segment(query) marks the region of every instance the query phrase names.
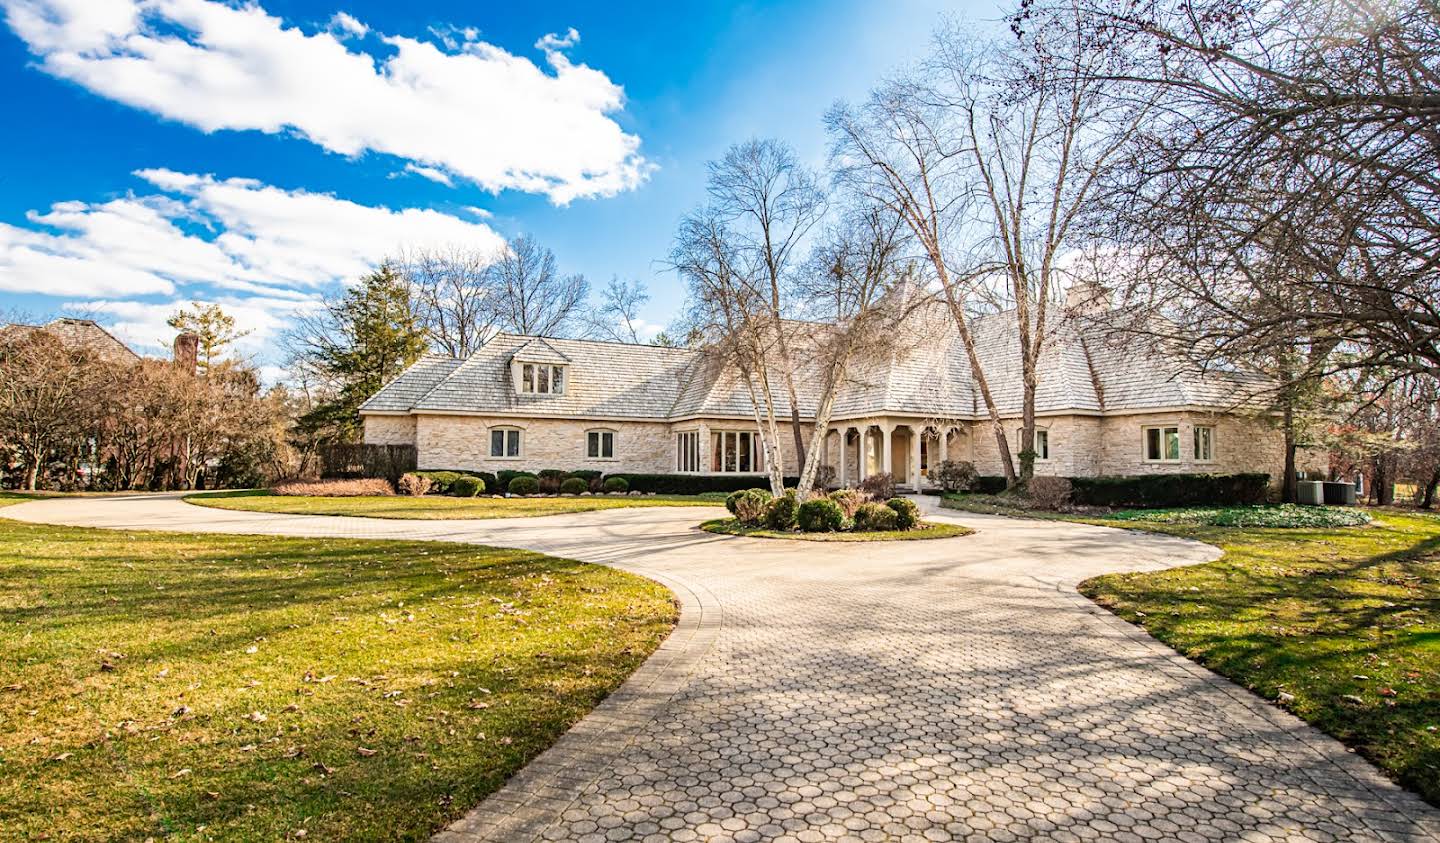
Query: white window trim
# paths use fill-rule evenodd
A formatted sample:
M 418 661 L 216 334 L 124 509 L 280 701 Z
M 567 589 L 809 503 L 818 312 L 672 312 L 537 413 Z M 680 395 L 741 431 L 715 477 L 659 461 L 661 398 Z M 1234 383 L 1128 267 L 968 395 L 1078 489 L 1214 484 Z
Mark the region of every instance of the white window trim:
M 585 433 L 583 446 L 586 460 L 604 462 L 615 462 L 619 460 L 618 453 L 618 429 L 605 427 L 588 428 Z M 612 436 L 612 455 L 608 457 L 603 456 L 603 436 L 606 432 Z M 589 438 L 592 433 L 601 434 L 600 438 L 597 442 L 597 455 L 591 457 L 589 449 Z
M 1208 428 L 1210 431 L 1210 455 L 1208 459 L 1203 459 L 1196 457 L 1192 461 L 1201 464 L 1212 464 L 1217 462 L 1218 446 L 1218 437 L 1217 426 L 1213 424 L 1192 424 L 1191 451 L 1193 457 L 1195 443 L 1196 431 L 1202 428 Z
M 563 395 L 569 385 L 569 368 L 560 364 L 545 363 L 530 361 L 516 361 L 518 367 L 515 380 L 517 392 L 524 395 Z M 545 391 L 538 390 L 538 373 L 541 366 L 551 370 L 547 376 L 547 384 L 549 388 Z M 525 386 L 524 372 L 526 367 L 532 367 L 532 375 L 531 388 L 527 390 Z M 554 374 L 557 369 L 561 374 L 561 386 L 559 390 L 554 389 Z
M 686 474 L 703 474 L 704 463 L 702 445 L 705 440 L 699 427 L 673 430 L 675 447 L 675 473 Z M 682 436 L 691 435 L 695 436 L 694 469 L 686 469 L 681 466 L 680 442 Z
M 1183 428 L 1178 421 L 1169 423 L 1164 423 L 1143 425 L 1140 444 L 1143 463 L 1151 464 L 1167 464 L 1172 465 L 1184 462 L 1184 441 L 1181 433 Z M 1176 459 L 1163 458 L 1153 459 L 1149 457 L 1148 446 L 1149 430 L 1161 430 L 1161 450 L 1163 455 L 1164 447 L 1164 431 L 1173 428 L 1179 441 L 1178 455 Z
M 764 447 L 758 430 L 743 428 L 710 428 L 709 433 L 712 438 L 717 434 L 721 436 L 720 449 L 716 450 L 712 441 L 711 445 L 709 466 L 702 473 L 713 475 L 738 475 L 743 476 L 766 473 Z M 738 469 L 739 461 L 738 447 L 739 434 L 750 434 L 751 466 L 749 470 L 742 471 Z M 725 437 L 729 434 L 737 434 L 736 450 L 736 461 L 737 469 L 733 471 L 724 470 L 724 457 Z M 717 471 L 713 467 L 717 453 L 720 458 L 721 468 Z
M 1053 443 L 1048 440 L 1049 432 L 1048 427 L 1037 424 L 1035 428 L 1035 434 L 1037 437 L 1043 432 L 1047 438 L 1047 453 L 1043 458 L 1037 454 L 1035 461 L 1037 463 L 1048 463 L 1051 461 L 1050 452 Z M 1017 442 L 1023 442 L 1023 426 L 1017 429 Z M 1022 447 L 1017 450 L 1022 451 L 1026 448 Z M 1032 442 L 1032 450 L 1035 444 Z
M 487 428 L 486 433 L 486 442 L 488 459 L 495 460 L 518 461 L 524 459 L 526 447 L 524 429 L 516 426 L 504 425 L 498 425 Z M 518 435 L 518 447 L 516 456 L 501 455 L 497 456 L 493 454 L 493 434 L 497 431 L 515 431 Z

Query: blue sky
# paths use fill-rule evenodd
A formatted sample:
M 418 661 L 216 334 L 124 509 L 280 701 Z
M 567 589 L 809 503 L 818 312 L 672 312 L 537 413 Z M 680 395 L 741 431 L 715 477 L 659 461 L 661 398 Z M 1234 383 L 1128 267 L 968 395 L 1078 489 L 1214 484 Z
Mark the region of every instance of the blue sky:
M 747 137 L 783 137 L 816 165 L 825 157 L 821 115 L 836 98 L 858 99 L 884 74 L 922 54 L 942 13 L 987 26 L 1000 12 L 989 2 L 592 3 L 312 2 L 269 0 L 244 6 L 204 0 L 0 0 L 0 86 L 16 124 L 0 140 L 6 166 L 0 176 L 0 310 L 43 316 L 66 309 L 88 311 L 139 347 L 164 340 L 163 316 L 177 301 L 220 301 L 254 331 L 244 350 L 262 364 L 277 363 L 273 340 L 287 318 L 321 293 L 398 246 L 448 242 L 484 244 L 528 232 L 553 249 L 566 272 L 583 272 L 597 286 L 613 275 L 644 280 L 654 297 L 643 315 L 653 325 L 667 324 L 682 303 L 683 288 L 660 268 L 679 216 L 702 199 L 705 162 Z

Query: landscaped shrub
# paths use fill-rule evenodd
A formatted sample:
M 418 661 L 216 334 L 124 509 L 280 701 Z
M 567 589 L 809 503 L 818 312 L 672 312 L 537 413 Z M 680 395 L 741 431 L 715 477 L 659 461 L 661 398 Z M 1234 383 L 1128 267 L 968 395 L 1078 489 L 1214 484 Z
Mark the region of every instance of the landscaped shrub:
M 918 506 L 912 501 L 903 497 L 894 497 L 886 502 L 886 506 L 895 512 L 896 518 L 896 529 L 907 530 L 914 528 L 920 522 L 920 514 Z
M 451 496 L 471 498 L 485 492 L 487 487 L 484 480 L 475 476 L 464 475 L 454 480 L 450 487 Z
M 433 485 L 430 479 L 415 473 L 407 473 L 402 475 L 396 485 L 398 490 L 402 494 L 412 496 L 422 496 L 428 493 Z
M 729 493 L 755 487 L 767 486 L 769 482 L 768 476 L 754 474 L 714 475 L 617 473 L 606 475 L 607 479 L 611 477 L 623 477 L 628 481 L 630 490 L 648 493 L 691 495 L 707 493 Z M 798 481 L 798 477 L 789 477 L 784 479 L 787 486 L 794 486 Z
M 795 528 L 797 522 L 799 505 L 798 499 L 792 490 L 771 500 L 765 512 L 765 520 L 766 526 L 773 530 L 787 531 Z
M 1071 505 L 1073 484 L 1068 478 L 1053 476 L 1033 476 L 1026 485 L 1025 493 L 1035 507 L 1042 510 L 1056 511 Z
M 555 469 L 544 469 L 537 473 L 539 492 L 546 494 L 554 494 L 559 492 L 562 483 L 567 476 L 566 472 Z
M 540 492 L 540 484 L 538 478 L 528 475 L 521 474 L 514 477 L 510 480 L 507 489 L 508 493 L 512 495 L 523 496 L 536 494 Z
M 589 484 L 586 479 L 578 477 L 568 477 L 561 482 L 559 489 L 560 493 L 568 495 L 577 495 L 589 491 Z
M 508 489 L 511 481 L 517 477 L 523 476 L 532 478 L 536 478 L 535 473 L 527 471 L 515 470 L 502 470 L 495 473 L 497 484 L 489 487 L 495 489 Z
M 839 505 L 831 499 L 822 497 L 809 500 L 799 506 L 797 521 L 801 530 L 808 533 L 825 532 L 836 532 L 842 530 L 846 519 Z
M 450 471 L 420 471 L 413 474 L 431 481 L 430 493 L 437 494 L 449 494 L 453 483 L 462 476 L 467 476 L 460 472 Z
M 358 478 L 303 481 L 290 481 L 274 485 L 271 491 L 275 494 L 289 496 L 315 496 L 338 497 L 371 496 L 388 496 L 394 494 L 394 489 L 388 480 L 377 478 Z
M 948 492 L 961 491 L 970 491 L 979 478 L 979 474 L 972 462 L 945 460 L 937 465 L 933 475 L 943 490 Z
M 886 504 L 874 502 L 866 502 L 857 511 L 854 520 L 854 528 L 855 532 L 889 531 L 897 529 L 898 521 L 897 513 Z
M 1005 491 L 1008 487 L 1008 482 L 1004 476 L 993 476 L 981 475 L 972 482 L 969 491 L 979 494 L 996 495 Z
M 859 507 L 866 502 L 865 495 L 854 489 L 840 489 L 830 494 L 829 498 L 839 506 L 844 516 L 847 520 L 853 519 Z
M 578 470 L 570 472 L 567 476 L 581 479 L 585 481 L 589 484 L 601 480 L 603 473 L 597 470 Z
M 757 526 L 764 520 L 766 511 L 773 496 L 768 490 L 757 488 L 735 491 L 726 498 L 725 505 L 741 524 L 748 526 Z
M 603 483 L 603 491 L 610 493 L 621 493 L 629 491 L 630 485 L 628 481 L 625 477 L 617 476 L 610 476 L 605 479 Z
M 1269 475 L 1262 473 L 1239 473 L 1235 474 L 1168 474 L 1071 478 L 1073 503 L 1090 506 L 1150 508 L 1207 505 L 1240 505 L 1264 503 L 1268 491 Z
M 872 501 L 883 502 L 895 496 L 896 484 L 893 475 L 887 472 L 883 472 L 868 476 L 857 487 Z

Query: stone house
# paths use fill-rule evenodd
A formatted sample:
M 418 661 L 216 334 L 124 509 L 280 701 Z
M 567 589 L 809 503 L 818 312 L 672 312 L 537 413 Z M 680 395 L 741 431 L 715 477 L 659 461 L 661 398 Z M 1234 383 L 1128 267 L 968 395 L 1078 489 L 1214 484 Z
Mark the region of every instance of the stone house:
M 377 392 L 361 408 L 366 443 L 415 445 L 422 470 L 587 469 L 610 473 L 760 474 L 764 469 L 753 409 L 741 379 L 702 351 L 597 341 L 498 334 L 467 360 L 427 355 Z M 1283 436 L 1255 398 L 1268 384 L 1262 376 L 1240 371 L 1198 372 L 1155 352 L 1115 341 L 1103 318 L 1069 318 L 1055 331 L 1042 358 L 1037 399 L 1036 474 L 1079 476 L 1198 472 L 1268 472 L 1277 483 L 1284 465 Z M 996 437 L 954 325 L 943 306 L 918 307 L 906 328 L 913 341 L 883 359 L 862 361 L 842 388 L 824 440 L 824 463 L 833 467 L 840 485 L 852 485 L 872 473 L 889 472 L 906 487 L 929 486 L 932 469 L 942 460 L 970 460 L 982 474 L 1002 474 Z M 1022 391 L 1013 314 L 975 319 L 971 328 L 1011 452 L 1018 455 Z M 776 393 L 777 409 L 784 414 L 781 442 L 786 476 L 798 473 L 787 399 Z M 818 397 L 814 379 L 802 371 L 796 376 L 807 443 Z

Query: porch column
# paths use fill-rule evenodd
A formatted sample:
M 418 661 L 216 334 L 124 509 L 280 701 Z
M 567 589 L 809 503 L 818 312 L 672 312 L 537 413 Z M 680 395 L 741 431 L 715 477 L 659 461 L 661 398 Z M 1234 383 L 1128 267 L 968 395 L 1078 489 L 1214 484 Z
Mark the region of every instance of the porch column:
M 838 428 L 839 438 L 839 457 L 837 469 L 837 479 L 841 488 L 848 487 L 848 441 L 849 427 Z
M 865 480 L 868 472 L 868 444 L 870 436 L 870 425 L 864 425 L 857 428 L 857 484 Z
M 921 456 L 924 428 L 912 425 L 911 448 L 909 471 L 912 487 L 917 494 L 921 491 Z
M 881 438 L 881 473 L 893 474 L 892 441 L 892 434 L 896 426 L 887 422 L 880 426 Z

